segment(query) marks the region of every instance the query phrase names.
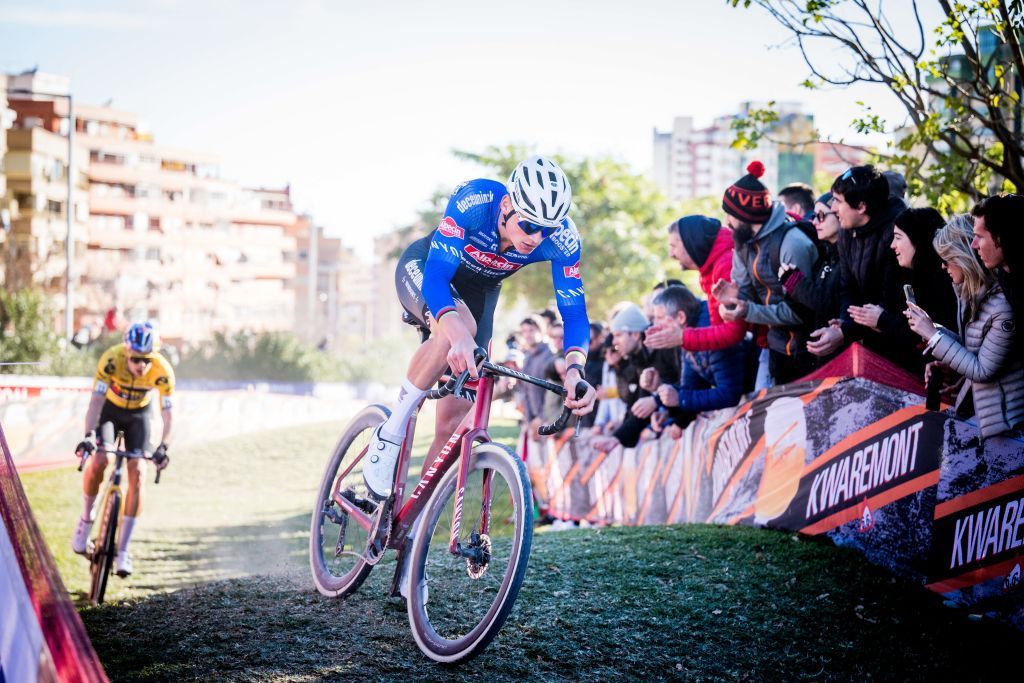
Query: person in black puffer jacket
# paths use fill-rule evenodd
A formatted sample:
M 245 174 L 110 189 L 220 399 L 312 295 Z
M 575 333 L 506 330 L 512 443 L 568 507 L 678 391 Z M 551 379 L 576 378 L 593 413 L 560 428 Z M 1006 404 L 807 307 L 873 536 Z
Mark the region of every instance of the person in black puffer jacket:
M 812 330 L 828 326 L 830 320 L 838 318 L 839 312 L 839 301 L 840 267 L 837 244 L 840 231 L 839 221 L 831 207 L 832 193 L 828 191 L 816 200 L 811 220 L 817 234 L 818 258 L 814 265 L 811 277 L 805 278 L 793 264 L 783 264 L 780 269 L 779 278 L 791 306 Z M 828 360 L 830 356 L 817 360 L 816 367 Z
M 889 196 L 889 187 L 885 177 L 871 165 L 853 167 L 837 178 L 832 187 L 833 200 L 831 206 L 839 220 L 841 228 L 838 245 L 840 269 L 839 300 L 839 319 L 812 332 L 807 347 L 810 352 L 822 358 L 832 355 L 843 346 L 854 341 L 862 341 L 866 347 L 886 357 L 891 357 L 891 342 L 881 332 L 856 322 L 850 308 L 862 308 L 866 305 L 879 306 L 890 313 L 901 316 L 905 306 L 902 288 L 904 277 L 891 247 L 895 217 L 907 208 L 901 199 Z

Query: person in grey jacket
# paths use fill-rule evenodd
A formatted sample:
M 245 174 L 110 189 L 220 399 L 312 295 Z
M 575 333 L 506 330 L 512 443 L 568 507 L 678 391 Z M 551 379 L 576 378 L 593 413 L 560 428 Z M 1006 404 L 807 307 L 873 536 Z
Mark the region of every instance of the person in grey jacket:
M 911 303 L 905 312 L 911 329 L 927 341 L 926 349 L 940 362 L 965 378 L 964 384 L 957 397 L 955 407 L 959 415 L 970 415 L 971 398 L 983 439 L 1024 427 L 1024 368 L 1019 357 L 1012 352 L 1016 333 L 1013 312 L 1000 286 L 979 261 L 971 246 L 973 235 L 963 217 L 957 217 L 936 233 L 933 243 L 951 279 L 959 301 L 959 335 L 933 322 L 925 310 Z
M 768 190 L 758 179 L 764 173 L 764 166 L 757 160 L 748 165 L 749 173 L 728 188 L 723 197 L 723 210 L 726 215 L 726 225 L 733 230 L 735 247 L 730 282 L 718 281 L 711 291 L 720 303 L 722 319 L 727 322 L 740 321 L 769 327 L 765 339 L 767 347 L 761 354 L 755 388 L 787 383 L 808 373 L 813 367 L 813 360 L 806 350 L 808 327 L 785 299 L 785 293 L 778 275 L 782 263 L 791 264 L 805 277 L 811 277 L 818 250 L 813 241 L 797 224 L 790 220 L 781 202 L 772 202 Z

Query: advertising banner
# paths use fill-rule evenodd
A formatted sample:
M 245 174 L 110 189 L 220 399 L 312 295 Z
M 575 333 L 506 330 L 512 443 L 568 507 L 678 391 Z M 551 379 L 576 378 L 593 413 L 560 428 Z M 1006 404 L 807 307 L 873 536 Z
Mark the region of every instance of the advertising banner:
M 678 440 L 659 438 L 641 442 L 637 448 L 598 452 L 589 447 L 589 436 L 533 444 L 534 459 L 527 461 L 541 506 L 556 518 L 622 525 L 692 523 L 749 524 L 828 537 L 838 545 L 856 548 L 873 562 L 945 595 L 950 600 L 1001 615 L 1024 629 L 1024 603 L 1021 576 L 1024 559 L 1024 441 L 1004 436 L 982 441 L 976 426 L 942 412 L 928 411 L 920 395 L 861 377 L 824 377 L 759 392 L 737 407 L 699 415 Z

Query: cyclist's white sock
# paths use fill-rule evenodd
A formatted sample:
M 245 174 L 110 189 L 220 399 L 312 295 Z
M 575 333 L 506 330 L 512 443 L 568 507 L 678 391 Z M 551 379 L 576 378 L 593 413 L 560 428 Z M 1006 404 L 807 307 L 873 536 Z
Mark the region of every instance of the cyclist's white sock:
M 122 523 L 118 548 L 119 552 L 126 551 L 130 542 L 131 537 L 137 518 L 135 517 L 124 516 L 122 519 Z
M 409 419 L 427 390 L 416 387 L 410 380 L 406 379 L 401 388 L 398 400 L 390 417 L 383 425 L 381 429 L 381 434 L 383 438 L 394 443 L 400 443 L 404 438 L 407 425 Z
M 83 493 L 83 499 L 84 507 L 82 515 L 82 519 L 92 521 L 92 513 L 95 502 L 98 496 L 90 496 Z

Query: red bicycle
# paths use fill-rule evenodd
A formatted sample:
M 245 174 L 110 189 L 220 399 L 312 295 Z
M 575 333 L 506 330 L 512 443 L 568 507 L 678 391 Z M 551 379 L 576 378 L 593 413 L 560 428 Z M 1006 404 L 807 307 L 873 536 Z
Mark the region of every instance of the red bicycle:
M 533 512 L 530 485 L 524 463 L 509 447 L 491 441 L 488 430 L 494 376 L 505 376 L 528 382 L 565 397 L 564 387 L 487 361 L 483 350 L 477 349 L 480 378 L 470 384 L 468 371 L 425 396 L 434 400 L 451 394 L 475 399 L 475 406 L 439 451 L 427 455 L 422 477 L 406 498 L 406 482 L 416 421 L 415 413 L 407 429 L 395 475 L 392 495 L 378 505 L 370 497 L 362 477 L 362 461 L 374 429 L 388 418 L 389 410 L 382 405 L 370 405 L 359 413 L 347 427 L 325 469 L 311 519 L 310 562 L 313 579 L 320 594 L 339 598 L 354 593 L 389 548 L 398 551 L 390 596 L 405 595 L 411 630 L 421 651 L 435 661 L 450 663 L 467 660 L 484 650 L 507 620 L 523 581 L 532 544 Z M 572 414 L 567 407 L 555 422 L 540 429 L 546 434 L 562 430 Z M 576 388 L 577 397 L 585 395 L 587 384 L 581 381 Z

